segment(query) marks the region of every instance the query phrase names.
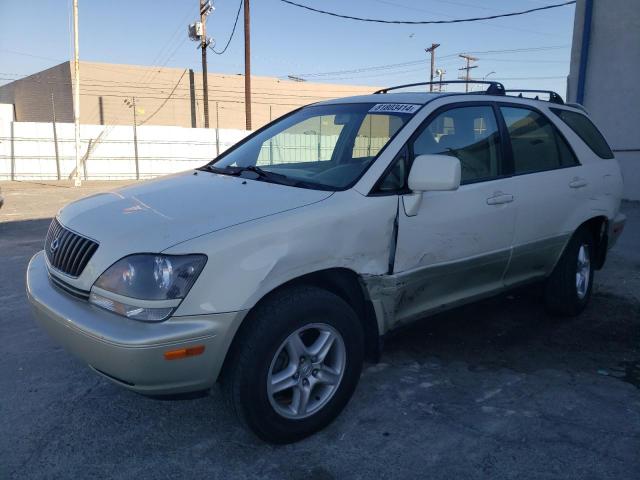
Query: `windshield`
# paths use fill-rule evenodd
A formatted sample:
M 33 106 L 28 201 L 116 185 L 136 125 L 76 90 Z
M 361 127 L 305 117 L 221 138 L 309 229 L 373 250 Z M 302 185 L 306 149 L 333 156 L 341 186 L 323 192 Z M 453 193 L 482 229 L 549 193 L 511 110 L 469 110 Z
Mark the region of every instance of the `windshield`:
M 246 176 L 253 179 L 309 188 L 318 188 L 336 190 L 347 188 L 359 178 L 389 141 L 421 106 L 410 104 L 384 104 L 362 103 L 334 105 L 309 106 L 281 119 L 224 154 L 206 167 L 218 173 Z

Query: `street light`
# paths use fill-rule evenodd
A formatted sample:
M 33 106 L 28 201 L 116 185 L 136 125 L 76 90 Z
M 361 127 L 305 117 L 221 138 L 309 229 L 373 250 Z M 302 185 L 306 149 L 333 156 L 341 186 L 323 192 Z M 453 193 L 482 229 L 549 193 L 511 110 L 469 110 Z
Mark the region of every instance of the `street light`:
M 494 71 L 492 71 L 488 73 L 483 77 L 483 81 L 487 79 L 486 78 L 492 74 L 493 74 L 497 73 Z

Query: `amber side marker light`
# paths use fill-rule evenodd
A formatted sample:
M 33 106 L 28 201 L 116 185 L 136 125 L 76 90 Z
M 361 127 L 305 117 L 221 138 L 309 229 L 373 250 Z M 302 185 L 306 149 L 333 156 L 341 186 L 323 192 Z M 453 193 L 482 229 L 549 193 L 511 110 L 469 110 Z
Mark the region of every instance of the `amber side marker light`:
M 199 355 L 203 353 L 205 349 L 205 345 L 198 345 L 198 346 L 168 351 L 164 353 L 164 358 L 167 360 L 173 360 L 185 358 Z

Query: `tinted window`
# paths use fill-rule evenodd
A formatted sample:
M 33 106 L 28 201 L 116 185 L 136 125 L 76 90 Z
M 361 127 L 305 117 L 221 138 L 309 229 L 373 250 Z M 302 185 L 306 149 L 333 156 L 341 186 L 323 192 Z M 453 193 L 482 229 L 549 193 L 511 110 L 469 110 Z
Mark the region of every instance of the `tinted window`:
M 614 158 L 613 153 L 602 135 L 597 128 L 586 115 L 571 111 L 558 109 L 551 110 L 562 119 L 589 147 L 595 154 L 602 158 L 609 159 Z
M 396 156 L 396 157 L 392 163 L 392 166 L 379 184 L 379 191 L 384 192 L 394 192 L 405 188 L 408 171 L 409 159 L 407 146 L 405 145 L 402 149 Z
M 458 107 L 447 110 L 434 118 L 412 143 L 413 157 L 424 154 L 442 154 L 455 156 L 460 160 L 462 173 L 461 182 L 466 183 L 494 178 L 500 175 L 500 149 L 499 134 L 495 117 L 492 107 L 488 106 L 477 106 L 473 107 Z
M 563 167 L 573 166 L 577 164 L 575 157 L 567 143 L 554 126 L 546 117 L 532 110 L 512 107 L 501 107 L 501 111 L 508 129 L 512 148 L 515 174 L 557 169 Z

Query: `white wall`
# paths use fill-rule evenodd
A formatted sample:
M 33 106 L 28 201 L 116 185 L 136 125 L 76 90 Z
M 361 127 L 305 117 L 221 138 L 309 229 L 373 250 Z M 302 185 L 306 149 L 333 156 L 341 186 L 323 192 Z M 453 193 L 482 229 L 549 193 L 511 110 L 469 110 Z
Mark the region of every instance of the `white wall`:
M 611 146 L 622 167 L 625 185 L 624 197 L 633 200 L 640 200 L 640 136 L 637 131 L 640 120 L 640 89 L 638 79 L 640 72 L 640 0 L 594 0 L 583 103 Z M 578 86 L 580 60 L 583 53 L 582 39 L 585 16 L 585 0 L 578 0 L 576 5 L 570 73 L 568 80 L 568 101 L 576 101 Z
M 12 104 L 1 104 L 0 102 L 0 124 L 6 123 L 10 122 L 14 120 L 14 108 Z
M 140 126 L 137 130 L 138 155 L 140 178 L 148 178 L 201 166 L 216 156 L 216 129 L 199 129 L 163 126 Z M 0 180 L 57 180 L 56 153 L 52 123 L 12 122 L 0 122 Z M 136 178 L 133 126 L 81 125 L 81 156 L 85 155 L 90 142 L 94 145 L 84 167 L 81 171 L 82 177 L 88 179 L 123 179 Z M 75 167 L 74 125 L 70 123 L 56 123 L 59 166 L 62 180 L 68 178 Z M 221 153 L 249 133 L 241 130 L 219 129 L 219 149 Z

